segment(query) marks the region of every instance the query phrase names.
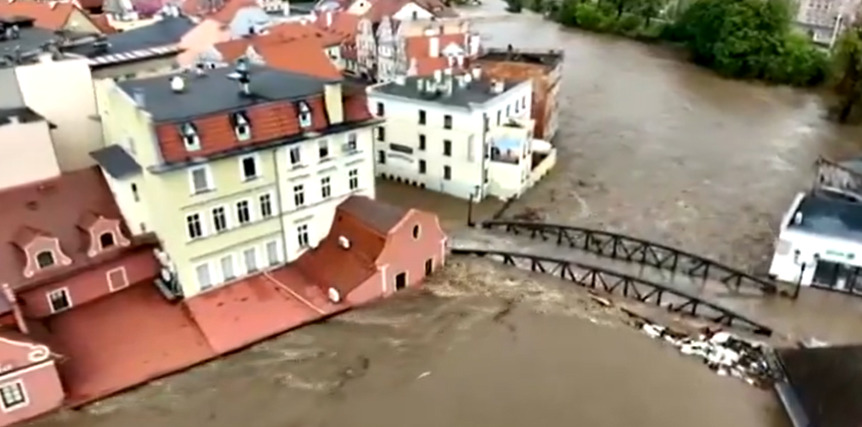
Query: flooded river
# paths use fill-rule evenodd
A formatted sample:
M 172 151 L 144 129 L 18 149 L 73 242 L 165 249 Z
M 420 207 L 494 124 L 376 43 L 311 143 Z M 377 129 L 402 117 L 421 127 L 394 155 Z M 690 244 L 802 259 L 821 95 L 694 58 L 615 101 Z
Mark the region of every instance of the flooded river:
M 459 259 L 437 275 L 425 291 L 415 292 L 323 323 L 292 332 L 243 352 L 102 402 L 76 413 L 64 413 L 32 425 L 42 427 L 175 426 L 244 427 L 402 426 L 455 427 L 591 426 L 697 427 L 716 426 L 765 427 L 786 426 L 774 398 L 737 380 L 718 377 L 698 363 L 624 325 L 619 313 L 593 304 L 583 293 L 547 279 L 480 261 Z M 825 107 L 818 96 L 798 91 L 724 80 L 685 62 L 669 50 L 616 38 L 563 29 L 534 17 L 524 15 L 477 24 L 489 45 L 560 48 L 565 50 L 557 169 L 511 209 L 510 213 L 536 208 L 548 220 L 611 229 L 674 244 L 746 268 L 762 268 L 768 257 L 776 223 L 795 194 L 809 182 L 812 162 L 821 154 L 839 158 L 857 152 L 861 134 L 858 129 L 836 127 L 823 119 Z M 466 204 L 390 183 L 380 183 L 380 198 L 436 210 L 452 230 L 464 222 Z M 807 313 L 829 313 L 830 301 L 805 293 L 801 302 L 810 301 Z M 848 307 L 842 321 L 856 318 L 856 302 L 844 302 Z M 818 318 L 823 329 L 834 327 L 827 318 Z M 490 202 L 479 209 L 484 215 L 497 205 Z M 777 312 L 792 316 L 793 306 Z

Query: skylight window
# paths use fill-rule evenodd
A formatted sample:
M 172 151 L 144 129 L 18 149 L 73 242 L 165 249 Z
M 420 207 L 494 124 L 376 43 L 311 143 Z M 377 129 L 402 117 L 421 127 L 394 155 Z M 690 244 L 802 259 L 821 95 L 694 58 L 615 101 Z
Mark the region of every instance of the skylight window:
M 248 141 L 251 137 L 251 128 L 249 120 L 245 113 L 241 112 L 237 112 L 232 115 L 231 119 L 234 130 L 236 136 L 239 141 Z
M 312 117 L 311 110 L 307 103 L 302 100 L 299 104 L 299 113 L 298 117 L 301 128 L 308 128 L 312 126 Z
M 180 133 L 183 139 L 185 147 L 188 151 L 193 151 L 200 150 L 200 139 L 196 127 L 193 123 L 185 123 L 180 126 Z

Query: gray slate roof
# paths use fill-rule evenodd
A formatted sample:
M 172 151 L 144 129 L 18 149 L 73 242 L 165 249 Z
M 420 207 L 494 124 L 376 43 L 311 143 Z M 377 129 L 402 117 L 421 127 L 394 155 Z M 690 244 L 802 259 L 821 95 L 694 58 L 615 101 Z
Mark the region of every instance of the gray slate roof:
M 142 98 L 144 102 L 143 108 L 150 113 L 156 122 L 168 122 L 186 120 L 219 112 L 236 110 L 269 101 L 302 99 L 314 94 L 321 93 L 325 84 L 329 81 L 316 77 L 254 65 L 249 65 L 251 96 L 243 95 L 237 82 L 227 77 L 234 71 L 232 67 L 224 67 L 213 70 L 207 70 L 205 75 L 199 76 L 188 74 L 184 75 L 185 89 L 179 93 L 172 91 L 170 81 L 173 76 L 168 75 L 136 80 L 128 80 L 118 83 L 119 87 L 134 99 Z
M 135 175 L 141 172 L 141 166 L 126 152 L 124 148 L 118 145 L 112 145 L 89 153 L 105 171 L 115 179 L 122 179 L 126 177 Z
M 802 222 L 797 225 L 791 224 L 789 228 L 801 230 L 817 234 L 843 238 L 862 242 L 862 203 L 853 202 L 834 194 L 823 192 L 812 192 L 804 197 L 797 209 L 797 213 L 802 213 Z
M 504 94 L 519 82 L 515 81 L 506 81 L 504 91 L 500 94 L 490 93 L 490 82 L 484 81 L 473 81 L 465 87 L 459 87 L 457 83 L 453 81 L 453 90 L 451 95 L 437 94 L 432 94 L 418 88 L 418 80 L 430 81 L 434 79 L 427 77 L 407 77 L 403 86 L 393 81 L 372 89 L 377 92 L 399 97 L 426 101 L 446 105 L 462 107 L 468 107 L 472 104 L 482 104 L 494 98 Z
M 92 45 L 88 45 L 72 48 L 71 51 L 91 58 L 99 56 L 135 51 L 176 44 L 189 31 L 196 25 L 187 17 L 181 16 L 179 17 L 164 17 L 159 21 L 149 25 L 118 33 L 107 35 L 105 40 L 109 43 L 107 50 L 96 48 Z

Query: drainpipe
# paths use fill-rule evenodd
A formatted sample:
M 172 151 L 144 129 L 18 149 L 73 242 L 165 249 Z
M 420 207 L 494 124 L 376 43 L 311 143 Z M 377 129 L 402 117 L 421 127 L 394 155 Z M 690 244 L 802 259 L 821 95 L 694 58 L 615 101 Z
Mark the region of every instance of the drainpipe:
M 18 328 L 21 333 L 25 334 L 29 334 L 29 330 L 27 326 L 22 312 L 20 306 L 14 293 L 8 284 L 5 282 L 2 286 L 2 290 L 3 294 L 9 303 L 12 309 L 15 320 Z
M 284 221 L 282 209 L 281 185 L 279 169 L 277 160 L 278 154 L 278 148 L 273 151 L 273 163 L 275 171 L 276 185 L 276 201 L 278 208 L 278 215 L 279 225 L 281 232 L 283 244 L 283 249 L 285 257 L 285 262 L 287 262 L 287 253 L 288 249 L 287 242 L 287 238 L 284 225 Z

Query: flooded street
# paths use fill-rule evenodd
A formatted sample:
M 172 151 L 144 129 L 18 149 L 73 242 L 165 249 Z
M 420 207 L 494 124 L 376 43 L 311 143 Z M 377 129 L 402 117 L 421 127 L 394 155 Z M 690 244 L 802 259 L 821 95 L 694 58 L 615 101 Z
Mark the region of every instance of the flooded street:
M 411 426 L 424 427 L 622 426 L 667 427 L 711 426 L 768 427 L 787 426 L 773 396 L 734 379 L 719 377 L 695 360 L 624 325 L 621 313 L 594 304 L 582 289 L 478 259 L 455 258 L 423 291 L 411 292 L 377 305 L 289 333 L 251 349 L 75 412 L 68 412 L 31 424 L 38 427 L 179 426 L 235 427 Z M 527 14 L 477 23 L 488 45 L 555 48 L 566 50 L 561 96 L 560 130 L 555 143 L 559 151 L 557 168 L 527 195 L 512 206 L 508 215 L 534 208 L 548 221 L 607 229 L 661 241 L 747 269 L 762 270 L 770 254 L 776 224 L 794 196 L 811 181 L 812 163 L 821 154 L 840 159 L 861 149 L 862 130 L 834 126 L 824 119 L 825 106 L 816 94 L 721 79 L 684 61 L 667 49 L 615 38 L 564 29 Z M 738 302 L 742 311 L 778 329 L 787 318 L 795 322 L 787 328 L 836 340 L 855 340 L 862 301 L 805 290 L 799 302 Z M 464 225 L 467 203 L 383 181 L 378 188 L 379 199 L 436 211 L 450 231 Z M 490 215 L 501 203 L 489 201 L 478 208 L 478 215 Z

